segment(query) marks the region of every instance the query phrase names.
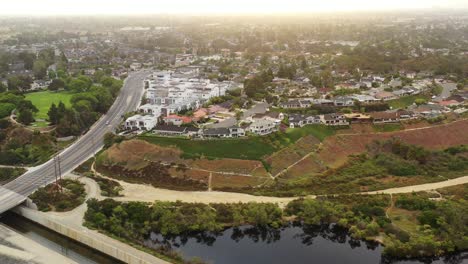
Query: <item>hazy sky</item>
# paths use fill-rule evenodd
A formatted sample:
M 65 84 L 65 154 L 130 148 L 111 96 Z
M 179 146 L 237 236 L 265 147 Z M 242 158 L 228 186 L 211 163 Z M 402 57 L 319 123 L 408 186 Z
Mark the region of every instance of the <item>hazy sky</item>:
M 25 14 L 45 15 L 96 14 L 142 14 L 165 13 L 275 13 L 353 11 L 409 9 L 426 9 L 435 7 L 454 8 L 468 8 L 468 0 L 162 0 L 41 0 L 0 0 L 0 14 L 8 15 Z

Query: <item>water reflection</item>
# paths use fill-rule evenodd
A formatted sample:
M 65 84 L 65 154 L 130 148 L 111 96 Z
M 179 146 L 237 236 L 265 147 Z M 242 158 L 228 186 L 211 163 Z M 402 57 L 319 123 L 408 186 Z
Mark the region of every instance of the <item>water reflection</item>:
M 171 237 L 164 237 L 159 234 L 151 233 L 145 242 L 147 246 L 155 248 L 173 249 L 179 252 L 187 259 L 197 256 L 210 263 L 236 264 L 241 263 L 253 263 L 257 264 L 266 263 L 270 264 L 283 263 L 287 260 L 288 264 L 317 262 L 318 263 L 380 263 L 384 264 L 399 263 L 438 263 L 457 264 L 468 263 L 466 252 L 438 260 L 431 259 L 411 260 L 399 260 L 383 258 L 382 253 L 383 247 L 377 243 L 353 239 L 348 234 L 347 230 L 336 225 L 309 226 L 298 223 L 292 223 L 281 228 L 259 228 L 251 226 L 245 226 L 230 228 L 218 233 L 208 232 Z

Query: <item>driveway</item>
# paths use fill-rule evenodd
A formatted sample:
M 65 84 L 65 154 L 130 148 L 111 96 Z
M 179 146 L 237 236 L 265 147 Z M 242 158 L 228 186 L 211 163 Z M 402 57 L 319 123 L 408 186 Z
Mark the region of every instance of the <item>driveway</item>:
M 457 88 L 456 83 L 441 83 L 439 84 L 443 89 L 440 95 L 433 100 L 439 102 L 444 100 L 449 97 L 450 97 L 452 91 L 456 90 Z
M 258 113 L 266 113 L 269 107 L 269 104 L 264 102 L 260 102 L 256 104 L 251 108 L 243 112 L 243 119 L 244 119 Z M 218 123 L 207 126 L 210 128 L 226 128 L 230 127 L 238 125 L 237 124 L 237 119 L 234 117 L 230 117 Z

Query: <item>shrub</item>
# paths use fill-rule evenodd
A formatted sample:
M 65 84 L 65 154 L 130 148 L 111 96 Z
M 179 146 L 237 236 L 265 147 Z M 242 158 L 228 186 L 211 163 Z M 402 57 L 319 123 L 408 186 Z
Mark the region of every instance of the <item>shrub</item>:
M 395 203 L 396 207 L 397 207 L 409 210 L 427 210 L 434 209 L 436 206 L 434 202 L 426 198 L 421 197 L 415 194 L 411 194 L 409 195 L 404 195 L 398 196 L 398 197 Z

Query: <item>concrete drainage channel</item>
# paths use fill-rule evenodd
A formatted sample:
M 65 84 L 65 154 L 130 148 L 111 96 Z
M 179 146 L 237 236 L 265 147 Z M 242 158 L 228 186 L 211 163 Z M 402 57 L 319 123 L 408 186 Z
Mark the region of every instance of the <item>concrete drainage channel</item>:
M 124 263 L 116 259 L 100 252 L 85 245 L 60 234 L 43 226 L 33 222 L 19 215 L 12 212 L 6 212 L 0 216 L 0 223 L 10 228 L 21 235 L 49 249 L 67 257 L 73 262 L 87 264 L 101 263 L 105 264 Z M 18 263 L 22 263 L 20 260 Z

